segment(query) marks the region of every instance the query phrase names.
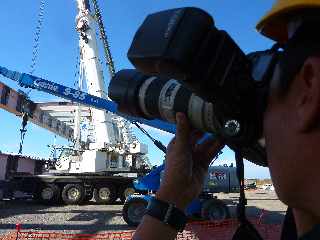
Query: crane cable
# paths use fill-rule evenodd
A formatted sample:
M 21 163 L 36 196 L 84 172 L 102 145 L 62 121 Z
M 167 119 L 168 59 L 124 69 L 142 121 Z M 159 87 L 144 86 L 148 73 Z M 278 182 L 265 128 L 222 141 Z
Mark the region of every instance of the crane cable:
M 107 37 L 102 19 L 101 13 L 97 0 L 92 0 L 94 8 L 94 15 L 99 28 L 100 36 L 101 39 L 103 43 L 103 46 L 106 59 L 106 62 L 111 78 L 115 75 L 115 68 L 109 44 Z
M 153 142 L 155 146 L 159 148 L 162 152 L 166 154 L 166 150 L 167 150 L 165 146 L 161 141 L 157 140 L 150 135 L 144 128 L 140 126 L 137 122 L 133 121 L 132 124 L 133 124 L 144 134 Z
M 165 145 L 160 141 L 154 138 L 140 125 L 135 121 L 130 122 L 133 124 L 144 134 L 153 142 L 155 146 L 165 154 L 167 149 Z M 219 157 L 222 153 L 222 151 L 219 151 L 214 157 L 211 162 L 210 165 L 212 165 Z M 206 139 L 205 137 L 204 139 Z
M 32 57 L 30 67 L 30 74 L 34 74 L 35 68 L 37 62 L 39 51 L 40 36 L 44 18 L 45 0 L 40 0 L 40 4 L 39 7 L 37 24 L 34 36 L 34 41 L 32 53 Z M 26 112 L 22 112 L 22 122 L 20 132 L 20 141 L 18 154 L 22 154 L 23 146 L 25 135 L 27 131 L 26 126 L 27 126 L 28 118 L 30 117 L 28 113 Z M 26 95 L 27 98 L 30 93 L 31 91 L 31 88 Z
M 40 36 L 44 18 L 45 0 L 40 0 L 40 3 L 38 15 L 37 26 L 35 32 L 34 43 L 33 47 L 32 58 L 30 68 L 30 74 L 33 74 L 35 70 L 35 68 L 37 61 L 38 57 L 40 40 Z

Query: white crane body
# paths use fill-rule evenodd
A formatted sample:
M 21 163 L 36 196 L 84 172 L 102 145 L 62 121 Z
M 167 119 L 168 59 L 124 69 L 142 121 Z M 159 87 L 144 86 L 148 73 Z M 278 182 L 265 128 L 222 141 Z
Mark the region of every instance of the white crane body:
M 80 70 L 86 82 L 87 92 L 82 91 L 82 77 L 77 90 L 32 75 L 9 70 L 0 66 L 0 74 L 10 79 L 18 82 L 20 86 L 32 88 L 67 99 L 78 104 L 75 110 L 74 129 L 73 133 L 75 141 L 74 147 L 63 148 L 62 153 L 55 163 L 55 170 L 45 171 L 40 174 L 26 174 L 18 173 L 16 169 L 11 169 L 6 180 L 9 184 L 8 191 L 12 191 L 9 186 L 21 186 L 20 191 L 26 191 L 46 202 L 56 202 L 62 199 L 67 204 L 78 204 L 92 198 L 101 203 L 112 203 L 119 197 L 123 202 L 133 190 L 133 182 L 137 177 L 149 172 L 151 166 L 146 156 L 148 150 L 147 145 L 139 142 L 131 131 L 129 122 L 119 116 L 114 102 L 108 100 L 102 70 L 99 59 L 97 40 L 95 34 L 95 18 L 90 14 L 89 0 L 77 0 L 79 13 L 76 18 L 76 28 L 79 34 L 80 58 Z M 91 123 L 94 134 L 94 140 L 83 144 L 81 132 L 81 104 L 90 108 Z M 131 121 L 137 121 L 163 129 L 168 129 L 170 133 L 175 131 L 172 126 L 157 120 L 134 119 L 126 116 Z M 98 19 L 101 33 L 101 15 Z M 97 10 L 97 2 L 92 0 Z M 107 63 L 111 63 L 112 59 L 108 58 Z M 114 69 L 109 72 L 114 74 Z M 78 195 L 73 195 L 74 191 Z
M 91 108 L 92 123 L 95 134 L 95 141 L 89 144 L 89 148 L 84 150 L 80 149 L 76 152 L 75 156 L 68 156 L 60 158 L 56 167 L 59 170 L 74 173 L 92 172 L 94 173 L 106 171 L 129 171 L 133 166 L 133 158 L 141 160 L 138 155 L 144 155 L 148 152 L 147 145 L 139 143 L 136 139 L 132 140 L 132 133 L 129 132 L 129 124 L 119 117 L 109 112 L 101 110 L 95 108 Z M 76 18 L 76 28 L 79 34 L 80 59 L 81 63 L 80 66 L 83 66 L 86 80 L 87 92 L 90 94 L 100 98 L 108 99 L 101 65 L 99 61 L 99 54 L 95 31 L 95 21 L 91 14 L 88 0 L 77 0 L 78 6 L 78 14 Z M 76 112 L 75 126 L 76 142 L 80 142 L 81 135 L 79 130 L 80 126 L 79 119 L 80 118 L 79 111 Z M 139 168 L 139 160 L 138 165 L 134 166 Z

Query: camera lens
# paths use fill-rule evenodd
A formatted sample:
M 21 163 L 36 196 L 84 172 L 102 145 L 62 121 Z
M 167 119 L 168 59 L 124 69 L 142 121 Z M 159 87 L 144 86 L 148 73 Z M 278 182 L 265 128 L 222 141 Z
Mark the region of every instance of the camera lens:
M 176 112 L 183 112 L 188 116 L 190 123 L 196 128 L 208 132 L 216 132 L 214 121 L 213 104 L 209 102 L 206 102 L 201 98 L 192 93 L 189 89 L 180 84 L 177 80 L 173 79 L 143 75 L 139 72 L 135 70 L 120 70 L 112 79 L 109 86 L 109 97 L 119 105 L 119 111 L 136 116 L 149 119 L 162 119 L 169 122 L 175 122 L 175 116 Z

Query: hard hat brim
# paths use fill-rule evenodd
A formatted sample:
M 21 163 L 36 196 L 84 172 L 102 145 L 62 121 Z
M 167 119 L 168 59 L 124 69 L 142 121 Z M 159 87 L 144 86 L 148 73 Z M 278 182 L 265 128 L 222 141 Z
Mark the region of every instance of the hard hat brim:
M 281 43 L 287 42 L 288 38 L 287 28 L 288 20 L 288 14 L 293 12 L 303 10 L 301 9 L 316 8 L 314 7 L 320 8 L 320 0 L 291 0 L 289 1 L 280 1 L 272 7 L 272 8 L 258 23 L 256 27 L 258 31 L 267 37 Z

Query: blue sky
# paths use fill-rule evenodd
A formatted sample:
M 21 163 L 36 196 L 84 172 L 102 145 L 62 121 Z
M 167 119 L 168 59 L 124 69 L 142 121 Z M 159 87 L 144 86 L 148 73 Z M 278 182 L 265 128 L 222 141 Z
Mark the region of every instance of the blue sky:
M 133 67 L 125 57 L 135 32 L 146 16 L 151 13 L 166 9 L 189 6 L 199 7 L 210 13 L 214 18 L 217 27 L 227 31 L 245 52 L 265 49 L 270 47 L 272 42 L 260 35 L 255 29 L 255 25 L 259 19 L 271 6 L 273 1 L 269 0 L 261 1 L 243 0 L 239 1 L 203 0 L 186 0 L 175 1 L 171 0 L 151 1 L 144 0 L 134 1 L 125 0 L 121 1 L 115 0 L 103 1 L 99 0 L 100 5 L 115 64 L 117 70 Z M 77 11 L 75 0 L 60 0 L 50 1 L 46 0 L 44 22 L 40 39 L 40 50 L 36 70 L 34 74 L 67 86 L 72 86 L 75 80 L 76 62 L 78 51 L 78 38 L 75 28 L 75 18 Z M 29 72 L 31 63 L 33 42 L 40 0 L 27 0 L 21 1 L 1 0 L 1 8 L 0 21 L 2 25 L 2 36 L 0 40 L 0 65 L 19 71 Z M 17 153 L 20 135 L 19 130 L 21 123 L 20 119 L 0 109 L 1 129 L 0 151 Z M 53 135 L 45 130 L 31 124 L 29 124 L 24 146 L 24 154 L 35 156 L 48 157 L 49 151 L 47 144 L 53 143 Z M 161 164 L 164 155 L 152 145 L 149 140 L 137 132 L 138 137 L 143 142 L 149 143 L 149 158 L 153 164 Z M 268 169 L 255 166 L 246 162 L 246 177 L 255 177 L 264 178 L 269 177 Z M 29 95 L 32 100 L 41 102 L 58 100 L 56 97 L 33 90 Z M 148 128 L 151 134 L 167 145 L 173 135 Z M 226 148 L 216 164 L 231 163 L 233 158 L 233 152 Z M 1 81 L 16 89 L 20 88 L 9 80 L 0 77 Z M 109 77 L 104 65 L 105 79 L 108 85 Z M 57 143 L 66 144 L 65 140 L 58 138 Z M 104 59 L 101 53 L 99 58 Z

